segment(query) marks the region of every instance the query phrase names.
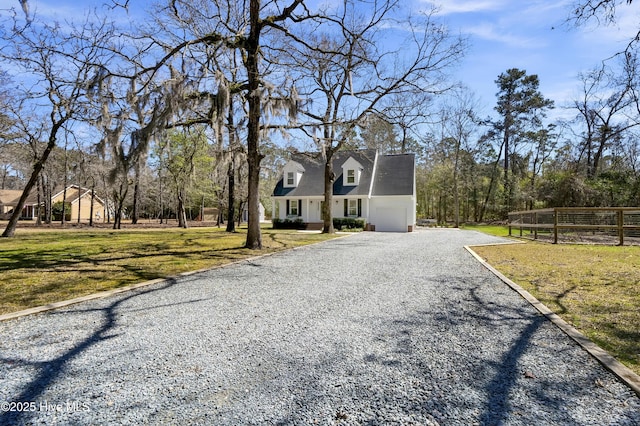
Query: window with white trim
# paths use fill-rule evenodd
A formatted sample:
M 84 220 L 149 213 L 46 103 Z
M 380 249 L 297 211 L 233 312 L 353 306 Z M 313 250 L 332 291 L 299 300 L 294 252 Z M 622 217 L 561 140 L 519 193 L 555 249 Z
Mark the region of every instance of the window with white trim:
M 349 199 L 348 202 L 348 216 L 357 216 L 358 214 L 358 208 L 357 210 L 358 204 L 358 200 L 356 199 Z
M 288 172 L 287 175 L 287 185 L 289 185 L 293 186 L 295 183 L 294 176 L 294 172 Z
M 344 199 L 344 217 L 362 217 L 362 199 Z
M 350 169 L 348 170 L 347 171 L 347 184 L 355 184 L 356 182 L 355 171 L 354 169 Z
M 299 200 L 290 200 L 289 203 L 289 210 L 288 215 L 291 216 L 299 216 Z

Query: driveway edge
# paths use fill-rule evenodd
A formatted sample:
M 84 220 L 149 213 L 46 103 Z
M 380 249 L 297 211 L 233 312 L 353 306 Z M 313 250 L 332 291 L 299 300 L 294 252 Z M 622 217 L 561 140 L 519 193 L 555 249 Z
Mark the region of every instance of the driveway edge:
M 603 349 L 594 343 L 587 337 L 557 315 L 536 298 L 527 291 L 504 275 L 488 263 L 482 258 L 469 246 L 463 246 L 475 259 L 496 276 L 518 293 L 543 315 L 572 339 L 577 343 L 600 363 L 629 387 L 640 397 L 640 376 L 625 366 Z M 488 245 L 498 245 L 496 244 L 485 244 Z

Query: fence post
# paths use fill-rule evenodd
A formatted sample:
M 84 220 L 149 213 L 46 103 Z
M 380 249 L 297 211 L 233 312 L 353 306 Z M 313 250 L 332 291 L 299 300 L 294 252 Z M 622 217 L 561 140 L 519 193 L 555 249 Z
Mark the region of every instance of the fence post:
M 538 234 L 537 228 L 538 222 L 538 214 L 536 211 L 534 214 L 534 218 L 533 222 L 535 226 L 536 225 L 534 228 L 534 240 L 537 240 Z
M 524 215 L 525 217 L 526 213 L 525 213 L 523 214 L 519 214 L 519 223 L 520 221 L 519 234 L 520 238 L 522 238 L 523 234 Z
M 558 211 L 555 207 L 553 210 L 554 226 L 554 244 L 557 244 L 558 242 Z
M 624 213 L 622 209 L 619 209 L 617 213 L 617 223 L 619 239 L 619 245 L 622 246 L 624 245 L 624 228 L 623 224 L 624 218 Z

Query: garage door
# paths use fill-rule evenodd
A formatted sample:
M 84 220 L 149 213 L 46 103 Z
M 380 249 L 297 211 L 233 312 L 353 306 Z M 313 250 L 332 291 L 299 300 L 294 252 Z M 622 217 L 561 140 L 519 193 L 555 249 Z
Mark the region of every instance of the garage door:
M 406 208 L 380 208 L 376 209 L 376 213 L 375 230 L 381 232 L 407 232 L 407 215 Z

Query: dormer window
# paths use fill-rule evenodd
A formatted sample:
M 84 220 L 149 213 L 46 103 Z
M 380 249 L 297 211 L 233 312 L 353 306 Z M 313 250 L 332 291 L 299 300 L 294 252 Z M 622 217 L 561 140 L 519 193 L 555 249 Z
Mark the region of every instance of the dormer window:
M 355 174 L 355 170 L 353 169 L 348 169 L 347 172 L 347 184 L 354 185 L 355 185 L 356 181 Z
M 299 163 L 295 161 L 291 160 L 285 165 L 283 173 L 283 186 L 286 188 L 293 188 L 298 186 L 304 172 L 304 167 Z
M 352 157 L 350 157 L 342 164 L 343 180 L 343 184 L 346 186 L 355 186 L 359 185 L 360 178 L 363 170 L 363 166 L 356 160 Z

